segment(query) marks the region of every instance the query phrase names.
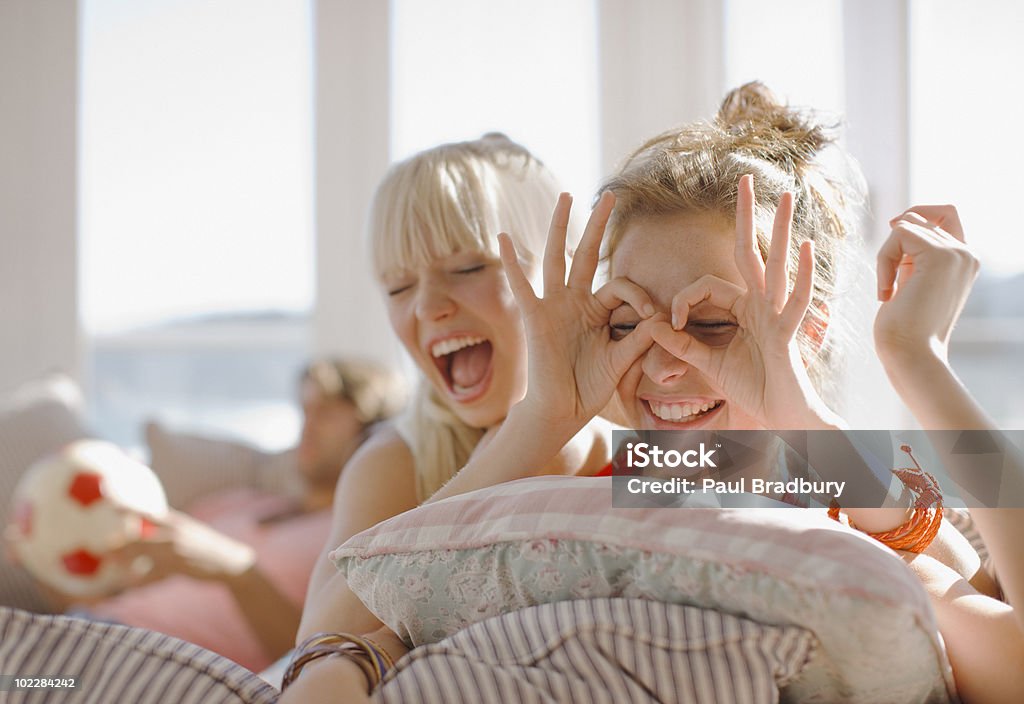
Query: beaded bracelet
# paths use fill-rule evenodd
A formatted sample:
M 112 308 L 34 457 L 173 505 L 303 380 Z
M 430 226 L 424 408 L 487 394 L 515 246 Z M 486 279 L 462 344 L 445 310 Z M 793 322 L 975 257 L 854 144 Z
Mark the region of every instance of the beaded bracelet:
M 900 449 L 909 455 L 916 468 L 896 468 L 891 471 L 915 497 L 912 505 L 913 513 L 902 525 L 890 530 L 876 533 L 864 532 L 871 537 L 895 550 L 902 550 L 915 553 L 920 553 L 927 549 L 938 533 L 943 515 L 942 495 L 940 487 L 934 476 L 922 469 L 912 454 L 912 448 L 904 443 Z M 839 521 L 839 503 L 833 498 L 828 513 L 833 520 Z M 858 528 L 848 515 L 847 520 L 851 527 Z
M 355 663 L 366 677 L 369 693 L 379 684 L 385 674 L 393 665 L 393 661 L 388 653 L 376 643 L 352 634 L 344 633 L 317 633 L 304 641 L 296 648 L 282 678 L 281 692 L 296 679 L 307 664 L 317 659 L 333 655 L 338 655 Z

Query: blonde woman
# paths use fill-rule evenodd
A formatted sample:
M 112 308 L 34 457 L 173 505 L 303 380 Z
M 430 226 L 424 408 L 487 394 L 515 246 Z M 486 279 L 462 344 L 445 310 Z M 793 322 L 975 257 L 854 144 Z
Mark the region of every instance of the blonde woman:
M 594 474 L 607 459 L 606 432 L 592 416 L 556 448 L 545 448 L 543 462 L 535 462 L 518 450 L 484 473 L 460 473 L 486 432 L 493 436 L 527 391 L 527 345 L 522 320 L 497 252 L 497 233 L 505 231 L 515 238 L 527 277 L 538 271 L 552 202 L 560 197 L 553 176 L 534 155 L 502 135 L 488 135 L 479 140 L 443 145 L 419 154 L 393 167 L 378 189 L 372 209 L 371 232 L 375 268 L 388 309 L 390 323 L 423 377 L 410 410 L 394 427 L 375 434 L 350 461 L 336 490 L 331 536 L 310 584 L 298 640 L 318 631 L 371 632 L 381 625 L 349 590 L 325 554 L 352 535 L 428 500 L 493 484 L 491 472 L 524 476 L 543 473 Z M 605 340 L 597 352 L 613 375 L 627 369 L 646 346 L 638 336 L 623 344 Z M 641 309 L 650 303 L 639 288 L 613 281 L 599 292 L 604 317 L 624 300 Z M 607 203 L 597 208 L 583 239 L 596 242 L 610 211 Z M 565 242 L 558 249 L 548 249 L 549 265 L 565 268 Z M 566 218 L 555 223 L 566 231 L 568 199 L 563 196 Z

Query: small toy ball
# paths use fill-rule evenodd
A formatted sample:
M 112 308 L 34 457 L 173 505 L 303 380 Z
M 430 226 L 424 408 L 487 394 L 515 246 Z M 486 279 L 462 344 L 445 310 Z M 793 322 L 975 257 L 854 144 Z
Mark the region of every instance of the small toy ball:
M 72 443 L 56 454 L 38 461 L 25 472 L 14 492 L 6 536 L 16 558 L 35 578 L 68 595 L 78 597 L 96 597 L 111 593 L 125 582 L 127 566 L 104 556 L 107 551 L 152 534 L 157 527 L 144 515 L 160 519 L 168 514 L 168 505 L 162 485 L 151 469 L 129 457 L 114 444 L 94 440 L 83 440 Z

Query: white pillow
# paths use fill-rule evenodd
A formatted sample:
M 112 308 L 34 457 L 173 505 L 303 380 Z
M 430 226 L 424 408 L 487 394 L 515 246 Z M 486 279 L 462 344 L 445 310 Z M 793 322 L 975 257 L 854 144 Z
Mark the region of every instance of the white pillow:
M 297 484 L 300 480 L 295 469 L 295 454 L 293 450 L 276 453 L 268 453 L 241 442 L 221 438 L 171 430 L 156 422 L 148 422 L 145 428 L 145 434 L 150 453 L 150 465 L 163 483 L 170 505 L 184 510 L 197 498 L 228 488 L 249 487 L 279 493 L 298 491 Z

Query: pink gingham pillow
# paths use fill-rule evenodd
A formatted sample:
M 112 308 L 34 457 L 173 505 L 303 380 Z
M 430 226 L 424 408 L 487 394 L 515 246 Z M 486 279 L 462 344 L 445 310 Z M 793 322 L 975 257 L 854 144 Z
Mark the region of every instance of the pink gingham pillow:
M 800 701 L 947 701 L 953 685 L 932 610 L 922 586 L 898 556 L 862 534 L 831 521 L 823 510 L 787 508 L 700 509 L 676 508 L 612 509 L 611 482 L 607 478 L 539 477 L 508 483 L 418 507 L 352 537 L 330 555 L 352 588 L 374 614 L 410 644 L 432 643 L 485 618 L 533 605 L 581 598 L 634 597 L 715 609 L 772 625 L 797 625 L 814 632 L 820 645 L 789 691 Z

